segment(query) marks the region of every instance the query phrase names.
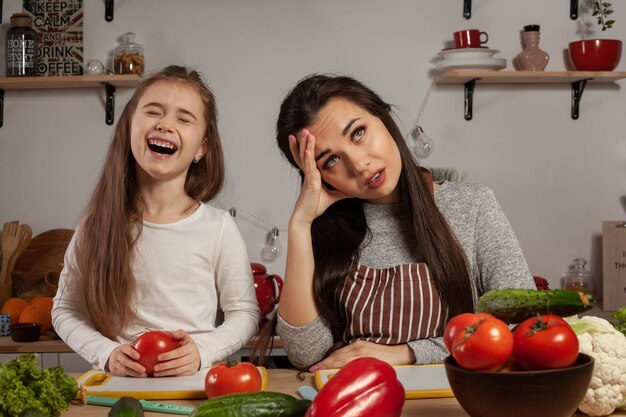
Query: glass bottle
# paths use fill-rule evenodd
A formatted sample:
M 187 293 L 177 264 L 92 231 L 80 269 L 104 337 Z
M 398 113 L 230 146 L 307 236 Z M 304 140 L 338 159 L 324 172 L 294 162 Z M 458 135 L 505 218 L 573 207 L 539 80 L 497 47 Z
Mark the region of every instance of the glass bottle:
M 131 74 L 142 75 L 144 70 L 144 63 L 143 46 L 136 43 L 134 41 L 136 35 L 130 31 L 122 35 L 122 43 L 115 49 L 114 56 L 114 72 L 117 74 Z
M 514 59 L 518 69 L 524 71 L 543 71 L 549 60 L 549 55 L 538 47 L 540 38 L 540 25 L 528 25 L 524 27 L 524 31 L 522 34 L 523 42 L 525 47 Z
M 594 292 L 594 287 L 593 276 L 590 271 L 585 268 L 587 261 L 582 258 L 576 258 L 568 268 L 568 270 L 565 275 L 564 285 L 564 289 L 568 290 L 585 291 L 592 293 Z
M 27 13 L 14 13 L 10 19 L 11 26 L 6 30 L 6 41 L 5 45 L 6 55 L 6 77 L 31 76 L 37 76 L 37 65 L 38 37 L 37 33 L 32 27 L 32 17 Z

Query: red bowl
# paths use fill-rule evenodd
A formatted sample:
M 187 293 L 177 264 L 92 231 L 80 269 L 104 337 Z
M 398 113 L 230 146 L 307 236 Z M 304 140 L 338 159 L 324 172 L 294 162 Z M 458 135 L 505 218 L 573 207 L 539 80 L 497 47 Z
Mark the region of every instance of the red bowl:
M 615 69 L 620 61 L 622 50 L 622 41 L 613 39 L 593 39 L 591 40 L 580 40 L 569 43 L 569 53 L 571 64 L 576 70 L 583 71 L 611 71 Z

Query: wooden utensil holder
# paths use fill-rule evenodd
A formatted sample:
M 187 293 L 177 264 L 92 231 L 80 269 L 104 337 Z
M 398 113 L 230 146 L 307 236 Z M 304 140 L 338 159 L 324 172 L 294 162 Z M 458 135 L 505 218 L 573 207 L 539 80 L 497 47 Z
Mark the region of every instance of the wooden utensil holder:
M 12 287 L 11 283 L 7 283 L 9 284 L 0 284 L 0 308 L 8 299 L 12 298 Z

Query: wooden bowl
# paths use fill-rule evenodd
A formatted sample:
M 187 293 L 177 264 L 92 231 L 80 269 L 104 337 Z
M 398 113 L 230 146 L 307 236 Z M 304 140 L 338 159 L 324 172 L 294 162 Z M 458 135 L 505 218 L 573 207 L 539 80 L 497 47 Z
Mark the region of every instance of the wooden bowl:
M 561 369 L 536 371 L 485 372 L 467 370 L 460 367 L 451 355 L 444 362 L 446 374 L 452 390 L 457 400 L 464 410 L 472 417 L 568 417 L 572 416 L 584 398 L 592 377 L 594 360 L 589 356 L 581 353 L 573 366 Z
M 37 323 L 15 323 L 10 326 L 10 335 L 12 339 L 16 342 L 33 342 L 39 340 L 40 337 L 41 325 Z

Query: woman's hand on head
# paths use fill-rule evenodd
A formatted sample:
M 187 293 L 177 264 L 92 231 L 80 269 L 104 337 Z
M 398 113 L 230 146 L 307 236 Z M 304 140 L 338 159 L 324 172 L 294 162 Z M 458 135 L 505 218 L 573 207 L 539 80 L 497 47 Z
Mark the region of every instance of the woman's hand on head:
M 159 362 L 154 368 L 154 377 L 195 375 L 198 371 L 201 363 L 199 351 L 195 343 L 188 333 L 182 330 L 172 331 L 173 336 L 180 341 L 181 345 L 180 347 L 169 352 L 160 354 L 158 358 Z
M 111 374 L 115 376 L 147 377 L 144 367 L 137 362 L 136 361 L 140 356 L 138 352 L 129 344 L 122 344 L 114 349 L 109 357 L 106 367 Z
M 310 368 L 311 372 L 322 369 L 339 368 L 351 361 L 358 358 L 365 357 L 373 357 L 389 363 L 391 365 L 401 365 L 412 364 L 416 361 L 413 351 L 407 344 L 393 345 L 386 345 L 365 341 L 356 341 L 335 351 L 325 359 Z
M 339 190 L 330 190 L 323 185 L 321 174 L 316 165 L 314 150 L 315 148 L 315 137 L 308 130 L 304 129 L 296 135 L 290 135 L 288 139 L 290 148 L 293 158 L 304 174 L 304 179 L 301 191 L 293 212 L 292 217 L 303 222 L 310 223 L 319 216 L 330 206 L 336 202 L 350 197 Z

